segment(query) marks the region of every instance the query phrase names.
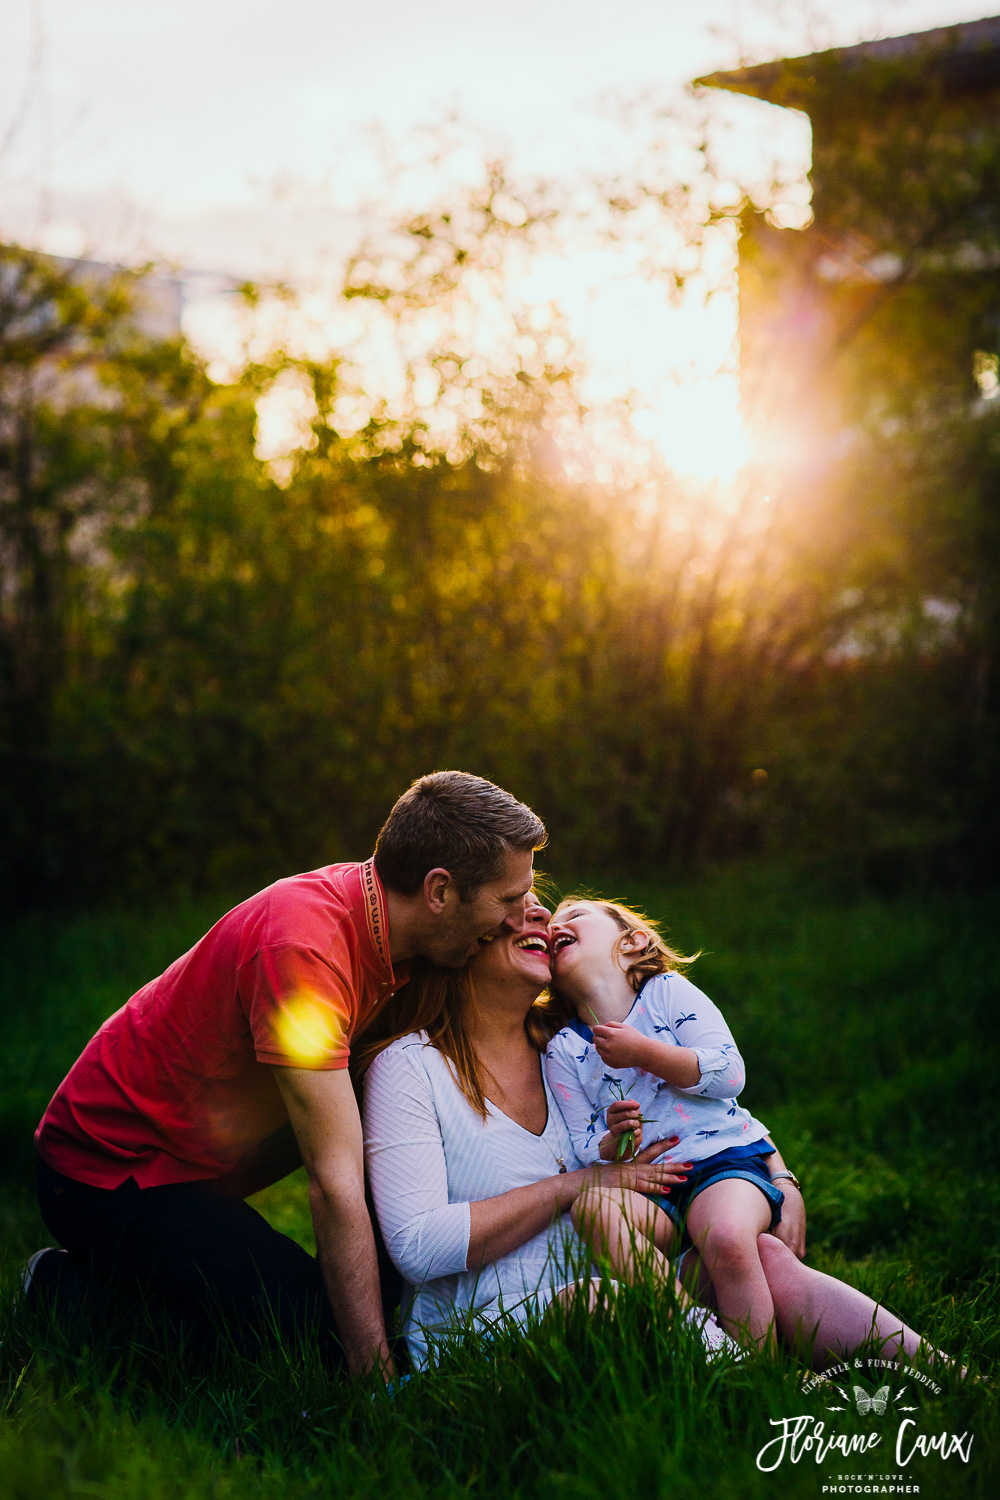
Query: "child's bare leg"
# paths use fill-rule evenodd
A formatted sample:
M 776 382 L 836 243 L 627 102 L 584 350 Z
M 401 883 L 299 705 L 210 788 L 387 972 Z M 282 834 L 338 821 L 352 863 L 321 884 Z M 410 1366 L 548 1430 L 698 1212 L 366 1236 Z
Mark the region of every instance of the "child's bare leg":
M 607 1299 L 600 1280 L 593 1278 L 585 1282 L 572 1283 L 559 1289 L 553 1298 L 546 1315 L 551 1315 L 558 1304 L 573 1304 L 585 1291 L 588 1312 L 593 1313 L 600 1307 L 607 1306 Z
M 673 1234 L 673 1227 L 668 1216 L 645 1196 L 625 1189 L 611 1190 L 598 1188 L 582 1193 L 571 1209 L 572 1222 L 585 1241 L 592 1246 L 596 1254 L 606 1257 L 615 1276 L 625 1281 L 635 1280 L 637 1258 L 653 1257 L 657 1278 L 673 1280 L 673 1273 L 666 1256 Z
M 860 1291 L 835 1278 L 804 1265 L 785 1245 L 766 1232 L 758 1240 L 758 1254 L 772 1294 L 778 1331 L 784 1343 L 795 1352 L 811 1358 L 815 1368 L 821 1370 L 875 1338 L 882 1358 L 918 1358 L 952 1364 L 951 1360 L 922 1339 L 898 1318 Z
M 696 1304 L 717 1312 L 717 1302 L 714 1287 L 698 1251 L 695 1247 L 691 1245 L 682 1258 L 678 1271 L 679 1280 L 684 1290 Z
M 771 1207 L 763 1192 L 743 1178 L 726 1178 L 710 1185 L 693 1200 L 688 1211 L 687 1228 L 692 1240 L 699 1251 L 714 1287 L 720 1320 L 732 1336 L 760 1347 L 774 1346 L 774 1305 L 761 1262 L 757 1239 L 770 1225 Z

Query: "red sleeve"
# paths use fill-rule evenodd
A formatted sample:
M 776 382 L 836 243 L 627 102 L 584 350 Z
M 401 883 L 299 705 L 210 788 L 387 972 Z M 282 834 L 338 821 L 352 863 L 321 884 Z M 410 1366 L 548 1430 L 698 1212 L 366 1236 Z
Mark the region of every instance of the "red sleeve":
M 357 1002 L 349 978 L 314 949 L 293 944 L 261 948 L 239 971 L 239 993 L 249 1020 L 257 1059 L 266 1064 L 324 1070 L 342 1069 L 348 1067 L 350 1038 L 357 1018 Z

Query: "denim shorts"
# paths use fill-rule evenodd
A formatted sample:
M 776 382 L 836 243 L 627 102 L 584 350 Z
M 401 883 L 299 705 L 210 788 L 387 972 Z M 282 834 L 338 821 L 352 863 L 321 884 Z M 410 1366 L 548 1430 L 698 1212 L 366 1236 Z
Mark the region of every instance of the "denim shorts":
M 773 1151 L 765 1150 L 758 1154 L 748 1155 L 738 1151 L 722 1151 L 694 1165 L 683 1182 L 672 1186 L 665 1194 L 656 1196 L 653 1200 L 670 1218 L 682 1235 L 678 1250 L 688 1248 L 692 1243 L 686 1229 L 687 1213 L 694 1198 L 709 1186 L 724 1179 L 735 1178 L 746 1180 L 757 1186 L 767 1199 L 771 1207 L 771 1221 L 768 1227 L 773 1230 L 780 1221 L 784 1194 L 772 1181 L 766 1163 Z

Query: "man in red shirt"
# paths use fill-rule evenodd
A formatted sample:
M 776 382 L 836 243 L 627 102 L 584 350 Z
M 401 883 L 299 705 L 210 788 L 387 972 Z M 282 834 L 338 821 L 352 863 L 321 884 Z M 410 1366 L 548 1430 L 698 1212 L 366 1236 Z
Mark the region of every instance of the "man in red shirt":
M 375 1243 L 365 1203 L 361 1123 L 348 1069 L 351 1045 L 408 977 L 407 962 L 417 956 L 458 968 L 503 928 L 520 929 L 532 880 L 532 853 L 546 842 L 543 824 L 528 808 L 488 781 L 456 771 L 423 776 L 397 801 L 379 836 L 373 858 L 362 864 L 334 865 L 279 881 L 229 912 L 200 941 L 105 1022 L 59 1087 L 36 1132 L 41 1215 L 79 1268 L 132 1283 L 202 1330 L 207 1311 L 221 1312 L 237 1336 L 319 1328 L 353 1373 L 392 1368 L 382 1314 Z M 305 1163 L 318 1253 L 316 1260 L 268 1225 L 243 1199 L 293 1170 Z M 40 1287 L 59 1252 L 48 1251 L 28 1268 Z

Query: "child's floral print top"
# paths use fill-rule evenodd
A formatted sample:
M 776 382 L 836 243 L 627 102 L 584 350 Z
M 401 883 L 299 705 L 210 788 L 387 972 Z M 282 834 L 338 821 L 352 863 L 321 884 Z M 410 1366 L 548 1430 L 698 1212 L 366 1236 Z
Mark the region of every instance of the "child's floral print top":
M 744 1063 L 720 1011 L 706 995 L 676 972 L 649 979 L 638 995 L 625 1023 L 645 1035 L 670 1044 L 693 1049 L 702 1071 L 698 1085 L 680 1089 L 638 1068 L 616 1069 L 605 1066 L 594 1047 L 591 1028 L 577 1019 L 552 1038 L 545 1056 L 545 1072 L 569 1128 L 576 1153 L 584 1165 L 599 1162 L 599 1143 L 607 1131 L 606 1108 L 620 1097 L 613 1083 L 620 1080 L 624 1096 L 638 1102 L 647 1121 L 642 1132 L 645 1145 L 678 1134 L 681 1142 L 663 1154 L 677 1161 L 699 1162 L 722 1151 L 756 1144 L 766 1137 L 768 1128 L 735 1102 L 745 1083 Z

